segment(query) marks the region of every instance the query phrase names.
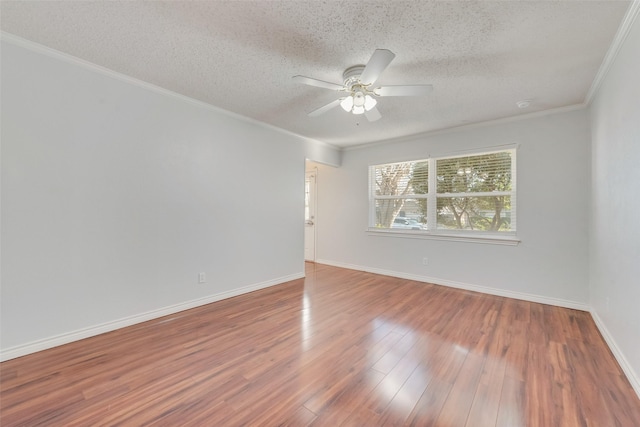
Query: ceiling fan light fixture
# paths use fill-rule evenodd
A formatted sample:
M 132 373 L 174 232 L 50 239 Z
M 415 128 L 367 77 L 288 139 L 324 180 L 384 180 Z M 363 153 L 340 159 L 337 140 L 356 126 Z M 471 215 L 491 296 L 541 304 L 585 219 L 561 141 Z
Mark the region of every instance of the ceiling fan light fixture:
M 365 103 L 365 96 L 363 92 L 361 91 L 357 91 L 353 94 L 353 98 L 354 106 L 363 107 Z
M 364 107 L 366 111 L 369 111 L 376 106 L 377 102 L 372 96 L 368 95 L 366 95 L 365 98 Z
M 341 101 L 340 105 L 346 112 L 350 112 L 351 111 L 353 107 L 354 101 L 352 96 L 347 96 Z
M 366 111 L 369 111 L 376 106 L 377 102 L 373 97 L 368 94 L 366 94 L 362 91 L 359 90 L 344 98 L 340 101 L 340 105 L 346 112 L 350 112 L 356 115 L 362 114 Z

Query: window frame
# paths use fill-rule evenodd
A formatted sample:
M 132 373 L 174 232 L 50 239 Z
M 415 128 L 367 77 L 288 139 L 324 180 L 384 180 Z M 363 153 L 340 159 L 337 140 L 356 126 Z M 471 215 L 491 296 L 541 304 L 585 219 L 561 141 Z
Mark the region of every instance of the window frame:
M 453 153 L 447 153 L 436 156 L 429 156 L 425 158 L 384 163 L 368 164 L 368 181 L 368 205 L 369 214 L 367 230 L 368 234 L 376 236 L 428 239 L 511 245 L 517 245 L 520 241 L 517 237 L 517 156 L 518 146 L 514 144 L 496 147 L 488 147 Z M 437 160 L 476 156 L 511 151 L 511 190 L 498 192 L 502 195 L 510 195 L 511 213 L 511 231 L 493 231 L 458 229 L 437 229 L 437 204 L 438 198 L 449 197 L 479 197 L 496 195 L 496 192 L 437 193 Z M 375 195 L 375 167 L 404 163 L 418 163 L 421 162 L 428 162 L 428 194 L 415 194 L 380 196 Z M 386 199 L 427 199 L 427 230 L 416 230 L 376 227 L 376 200 Z

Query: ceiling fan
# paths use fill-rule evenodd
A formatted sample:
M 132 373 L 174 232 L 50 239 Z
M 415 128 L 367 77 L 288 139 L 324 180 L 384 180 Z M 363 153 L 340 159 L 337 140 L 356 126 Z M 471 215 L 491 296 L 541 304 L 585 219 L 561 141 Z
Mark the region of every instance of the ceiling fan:
M 396 96 L 422 96 L 428 94 L 433 89 L 432 85 L 416 85 L 374 86 L 379 77 L 396 55 L 387 49 L 376 49 L 366 65 L 358 65 L 347 68 L 343 73 L 344 85 L 337 84 L 299 75 L 294 76 L 293 80 L 299 83 L 346 93 L 347 95 L 329 103 L 307 114 L 314 118 L 339 105 L 346 111 L 358 115 L 363 113 L 370 122 L 381 119 L 381 115 L 376 107 L 377 97 Z

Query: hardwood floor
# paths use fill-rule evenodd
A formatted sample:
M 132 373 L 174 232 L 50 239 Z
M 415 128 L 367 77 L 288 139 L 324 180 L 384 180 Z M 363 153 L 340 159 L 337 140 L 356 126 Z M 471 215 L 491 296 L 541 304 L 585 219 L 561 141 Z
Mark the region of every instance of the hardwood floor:
M 309 263 L 306 278 L 1 363 L 1 426 L 96 426 L 100 425 L 229 426 L 483 426 L 640 426 L 640 402 L 605 344 L 588 313 Z

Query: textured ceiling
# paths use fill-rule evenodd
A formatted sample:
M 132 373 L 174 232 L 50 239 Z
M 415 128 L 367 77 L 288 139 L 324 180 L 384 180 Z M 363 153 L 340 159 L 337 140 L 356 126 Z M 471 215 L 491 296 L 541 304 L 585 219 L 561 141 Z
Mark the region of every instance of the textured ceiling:
M 621 1 L 485 1 L 481 2 L 381 1 L 1 1 L 1 30 L 121 73 L 210 104 L 295 133 L 343 147 L 575 104 L 582 104 L 630 3 Z M 293 83 L 291 77 L 298 74 L 341 84 L 344 68 L 366 63 L 376 48 L 390 49 L 397 56 L 377 82 L 383 85 L 412 84 L 432 84 L 435 90 L 425 97 L 380 97 L 378 107 L 383 119 L 369 123 L 364 117 L 348 114 L 338 107 L 315 119 L 305 114 L 339 97 L 337 92 Z M 530 108 L 519 109 L 515 102 L 526 99 L 532 100 Z

